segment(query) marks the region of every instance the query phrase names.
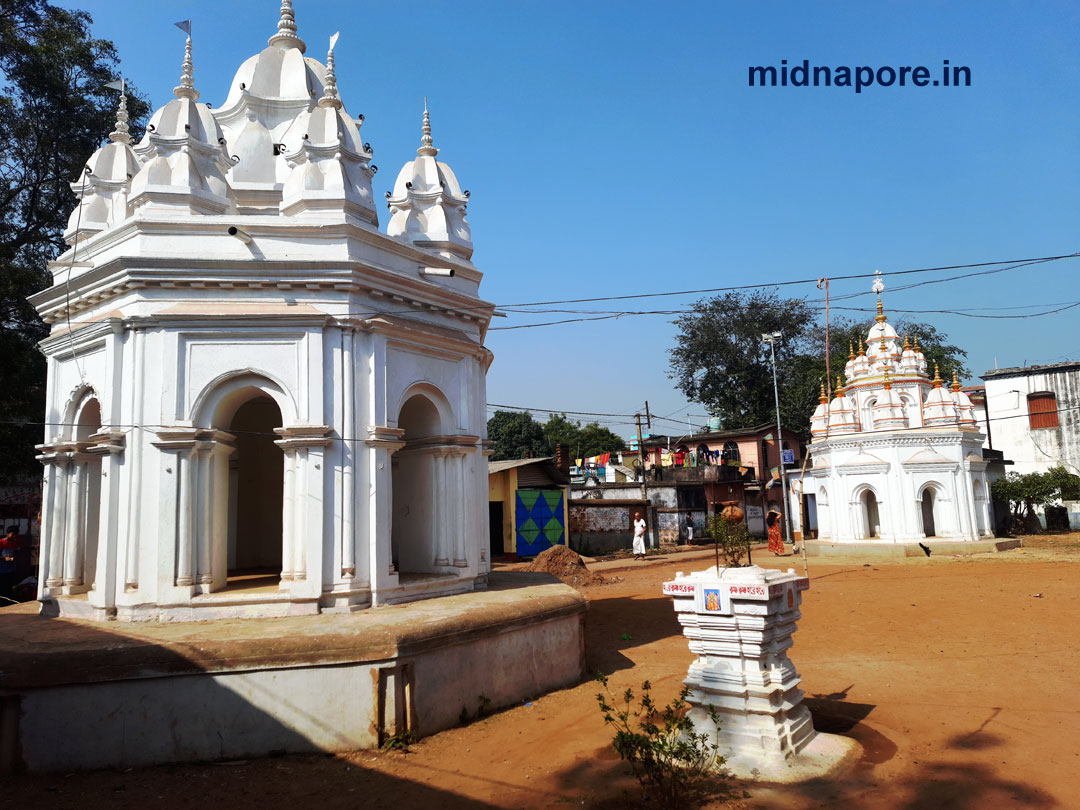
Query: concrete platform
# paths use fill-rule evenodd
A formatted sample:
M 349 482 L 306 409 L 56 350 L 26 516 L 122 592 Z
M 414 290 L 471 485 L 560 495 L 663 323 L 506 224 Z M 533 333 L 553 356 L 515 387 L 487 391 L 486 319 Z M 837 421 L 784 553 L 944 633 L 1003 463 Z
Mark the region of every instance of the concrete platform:
M 809 540 L 805 542 L 807 557 L 924 557 L 925 553 L 918 543 L 867 542 L 863 543 L 832 543 L 820 540 Z M 1022 547 L 1022 540 L 1018 538 L 953 542 L 928 538 L 923 543 L 931 550 L 931 554 L 944 556 L 996 552 Z
M 146 766 L 163 763 L 253 757 L 279 752 L 342 751 L 378 746 L 392 735 L 428 735 L 470 718 L 580 681 L 584 674 L 584 596 L 546 574 L 492 573 L 485 591 L 375 608 L 354 613 L 185 623 L 107 623 L 41 616 L 36 602 L 0 610 L 0 771 L 44 772 L 63 769 Z
M 823 778 L 835 778 L 853 767 L 863 756 L 863 748 L 856 740 L 839 735 L 816 732 L 807 744 L 796 754 L 785 759 L 757 757 L 730 757 L 720 770 L 735 778 L 763 783 L 794 784 Z

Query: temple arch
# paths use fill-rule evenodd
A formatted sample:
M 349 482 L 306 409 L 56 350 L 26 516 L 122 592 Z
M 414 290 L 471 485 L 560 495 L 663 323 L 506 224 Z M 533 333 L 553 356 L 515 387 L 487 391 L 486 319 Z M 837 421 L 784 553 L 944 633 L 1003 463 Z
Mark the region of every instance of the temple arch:
M 194 400 L 190 410 L 193 425 L 226 430 L 236 411 L 253 397 L 263 395 L 273 400 L 282 416 L 283 425 L 297 424 L 298 413 L 293 396 L 286 386 L 270 374 L 252 369 L 230 371 L 219 376 L 206 385 Z
M 281 584 L 293 576 L 294 554 L 286 554 L 283 529 L 287 494 L 286 472 L 289 465 L 279 444 L 281 429 L 296 422 L 294 399 L 280 383 L 267 375 L 247 369 L 221 375 L 203 389 L 193 403 L 192 414 L 199 438 L 189 459 L 194 469 L 192 497 L 198 504 L 198 531 L 196 535 L 198 576 L 196 581 L 205 591 Z M 303 538 L 292 538 L 294 543 L 301 543 Z
M 917 505 L 920 517 L 920 526 L 925 537 L 940 537 L 948 533 L 948 528 L 945 524 L 944 517 L 940 504 L 944 494 L 944 488 L 937 482 L 928 482 L 922 486 L 919 492 Z
M 854 527 L 859 539 L 879 539 L 882 535 L 882 526 L 880 504 L 876 490 L 867 484 L 857 488 L 853 494 L 853 503 L 855 507 L 855 514 Z
M 448 573 L 451 567 L 465 564 L 457 551 L 462 524 L 464 485 L 461 461 L 464 452 L 449 438 L 450 426 L 446 421 L 450 406 L 437 388 L 425 385 L 411 387 L 398 412 L 397 423 L 404 446 L 394 454 L 392 461 L 392 498 L 391 547 L 392 565 L 402 579 L 412 576 Z

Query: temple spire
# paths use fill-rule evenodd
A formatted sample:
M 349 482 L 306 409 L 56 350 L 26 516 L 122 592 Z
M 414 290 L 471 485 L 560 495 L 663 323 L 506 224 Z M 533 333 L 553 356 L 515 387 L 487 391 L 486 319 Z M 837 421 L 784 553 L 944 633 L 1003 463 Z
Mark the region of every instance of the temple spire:
M 834 391 L 837 397 L 841 397 L 845 394 L 845 390 L 841 376 L 837 375 L 836 385 Z
M 824 380 L 822 381 L 819 399 L 819 402 L 824 404 L 828 402 L 828 398 L 826 393 Z
M 327 64 L 326 81 L 323 95 L 319 101 L 319 106 L 326 107 L 332 107 L 340 109 L 342 105 L 339 94 L 336 79 L 334 56 L 334 49 L 341 32 L 336 32 L 330 39 L 330 44 L 327 57 Z
M 932 381 L 934 388 L 941 388 L 943 383 L 940 373 L 938 364 L 935 361 L 934 367 L 935 375 Z
M 117 113 L 115 128 L 109 135 L 110 140 L 115 143 L 131 143 L 131 138 L 128 123 L 129 119 L 126 101 L 126 81 L 122 78 L 117 81 L 108 83 L 106 86 L 119 90 L 120 94 Z
M 953 392 L 957 392 L 961 390 L 961 385 L 958 379 L 958 375 L 956 370 L 954 368 L 952 376 L 952 382 L 951 387 Z
M 174 95 L 178 98 L 186 98 L 197 100 L 200 94 L 194 87 L 193 76 L 192 42 L 191 33 L 191 21 L 187 20 L 174 24 L 187 34 L 184 59 L 182 65 L 182 72 L 180 84 L 174 88 Z
M 425 95 L 424 104 L 424 110 L 422 122 L 422 145 L 417 150 L 417 154 L 423 156 L 434 156 L 438 154 L 438 149 L 433 146 L 433 140 L 431 134 L 430 116 L 428 110 L 427 98 Z
M 881 299 L 881 294 L 885 287 L 883 279 L 880 270 L 875 270 L 875 276 L 872 288 L 873 292 L 877 294 L 877 314 L 875 318 L 877 323 L 883 323 L 886 319 L 883 311 L 883 307 Z
M 269 45 L 279 45 L 285 48 L 298 48 L 302 54 L 306 51 L 306 45 L 297 34 L 297 27 L 292 6 L 292 0 L 283 0 L 280 9 L 280 16 L 277 28 L 277 33 L 267 40 Z

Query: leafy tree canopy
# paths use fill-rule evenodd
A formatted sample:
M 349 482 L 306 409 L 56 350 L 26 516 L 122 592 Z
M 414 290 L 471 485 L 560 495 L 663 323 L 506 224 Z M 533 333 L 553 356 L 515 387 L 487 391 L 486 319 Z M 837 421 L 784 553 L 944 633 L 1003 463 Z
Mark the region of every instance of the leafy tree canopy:
M 579 458 L 619 451 L 625 449 L 625 442 L 623 438 L 594 422 L 582 425 L 580 421 L 568 419 L 566 414 L 551 414 L 544 425 L 535 421 L 529 412 L 512 412 L 499 410 L 488 421 L 488 438 L 494 442 L 493 460 L 554 456 L 557 444 L 566 444 L 571 456 Z
M 991 486 L 992 497 L 996 500 L 1009 503 L 1015 520 L 1025 515 L 1031 515 L 1035 507 L 1045 507 L 1065 498 L 1074 499 L 1080 491 L 1080 477 L 1071 473 L 1063 466 L 1057 466 L 1043 473 L 1030 473 L 1024 474 L 1009 472 L 1006 476 L 993 482 Z
M 118 96 L 103 85 L 119 78 L 119 60 L 112 42 L 94 38 L 90 31 L 91 18 L 86 12 L 61 9 L 42 0 L 0 0 L 0 255 L 0 381 L 0 456 L 0 483 L 40 476 L 32 445 L 43 440 L 41 424 L 9 424 L 13 422 L 40 422 L 44 411 L 45 362 L 35 345 L 48 331 L 25 298 L 51 284 L 47 263 L 65 248 L 61 235 L 76 201 L 68 182 L 79 179 L 85 162 L 113 128 Z M 133 136 L 138 136 L 149 109 L 148 103 L 129 90 L 129 109 Z
M 768 345 L 762 341 L 762 334 L 781 333 L 775 345 L 781 417 L 784 426 L 806 433 L 826 375 L 824 324 L 818 320 L 818 311 L 802 298 L 782 299 L 775 290 L 758 290 L 747 293 L 734 292 L 698 301 L 689 312 L 675 320 L 679 331 L 674 349 L 669 350 L 669 375 L 688 399 L 702 404 L 710 413 L 720 418 L 725 429 L 745 428 L 776 421 L 771 362 Z M 956 371 L 960 378 L 971 374 L 964 364 L 965 351 L 948 343 L 948 337 L 931 325 L 902 319 L 892 322 L 899 334 L 915 334 L 931 368 L 938 361 L 944 376 Z M 848 361 L 849 343 L 855 347 L 874 323 L 837 319 L 830 324 L 829 367 L 833 383 Z

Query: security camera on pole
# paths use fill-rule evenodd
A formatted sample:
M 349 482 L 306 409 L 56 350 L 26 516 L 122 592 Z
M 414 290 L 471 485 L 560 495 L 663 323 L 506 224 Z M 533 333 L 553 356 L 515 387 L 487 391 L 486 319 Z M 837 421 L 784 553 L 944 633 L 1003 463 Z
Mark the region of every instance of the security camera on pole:
M 781 503 L 782 517 L 784 522 L 786 542 L 792 544 L 790 524 L 788 517 L 788 506 L 787 501 L 788 493 L 786 474 L 784 466 L 781 433 L 781 425 L 775 352 L 775 343 L 782 337 L 780 332 L 762 334 L 762 340 L 769 345 L 772 368 L 777 425 L 776 445 L 778 462 L 781 480 Z

